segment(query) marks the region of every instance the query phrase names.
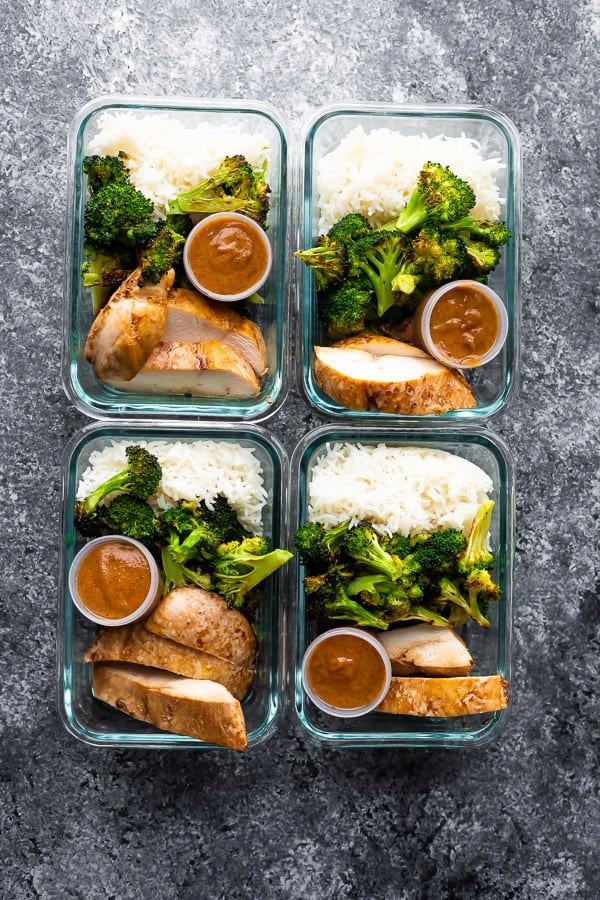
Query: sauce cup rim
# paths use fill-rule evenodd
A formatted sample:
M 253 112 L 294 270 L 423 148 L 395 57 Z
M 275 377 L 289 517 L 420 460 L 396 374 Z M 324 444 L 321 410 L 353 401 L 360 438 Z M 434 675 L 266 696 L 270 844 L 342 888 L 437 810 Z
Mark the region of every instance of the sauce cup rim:
M 206 215 L 195 224 L 187 236 L 183 250 L 183 262 L 186 273 L 193 286 L 202 294 L 211 299 L 222 302 L 233 302 L 245 299 L 258 292 L 270 275 L 272 267 L 273 257 L 271 243 L 264 229 L 252 218 L 236 211 L 222 211 Z M 262 241 L 267 253 L 267 260 L 263 274 L 249 289 L 235 294 L 220 294 L 209 290 L 201 284 L 193 271 L 188 259 L 189 249 L 193 236 L 210 222 L 223 218 L 227 218 L 242 221 L 249 225 Z
M 340 718 L 354 718 L 364 715 L 373 710 L 380 704 L 388 692 L 391 684 L 392 673 L 389 655 L 377 637 L 361 629 L 350 626 L 341 626 L 324 631 L 313 640 L 304 652 L 301 670 L 302 685 L 306 693 L 315 706 L 325 713 Z M 364 706 L 347 709 L 333 706 L 325 702 L 313 690 L 308 679 L 307 668 L 309 659 L 315 647 L 331 636 L 336 634 L 356 636 L 368 642 L 378 653 L 384 665 L 386 676 L 382 689 L 374 700 Z
M 118 534 L 99 536 L 87 541 L 74 557 L 69 570 L 68 583 L 69 592 L 74 605 L 84 617 L 96 624 L 109 627 L 116 627 L 131 624 L 148 615 L 161 597 L 162 584 L 161 577 L 156 561 L 148 549 L 140 542 L 133 538 Z M 77 574 L 81 563 L 93 548 L 106 542 L 118 542 L 130 544 L 142 552 L 149 566 L 151 579 L 147 595 L 140 605 L 129 615 L 116 619 L 99 616 L 88 609 L 81 599 L 77 590 Z

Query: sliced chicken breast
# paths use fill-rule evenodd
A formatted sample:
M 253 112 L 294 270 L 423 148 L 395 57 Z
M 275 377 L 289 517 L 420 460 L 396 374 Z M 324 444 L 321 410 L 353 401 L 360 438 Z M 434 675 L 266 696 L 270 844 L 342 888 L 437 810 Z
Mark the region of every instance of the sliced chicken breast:
M 174 273 L 172 269 L 156 284 L 147 283 L 140 286 L 141 268 L 137 268 L 122 284 L 96 316 L 88 335 L 85 348 L 85 359 L 91 363 L 98 378 L 105 383 L 114 380 L 129 381 L 141 370 L 163 333 L 167 318 L 167 296 L 174 279 Z
M 389 654 L 393 675 L 407 675 L 417 673 L 435 676 L 455 676 L 468 675 L 475 664 L 464 642 L 451 628 L 421 623 L 405 627 L 393 628 L 376 636 Z
M 491 712 L 506 708 L 508 704 L 508 684 L 500 675 L 453 677 L 422 677 L 414 676 L 393 676 L 388 694 L 376 709 L 381 712 L 400 715 L 438 717 L 460 716 Z
M 165 596 L 144 623 L 149 631 L 177 642 L 229 660 L 241 668 L 253 668 L 257 647 L 257 639 L 249 622 L 242 613 L 234 609 L 229 609 L 224 599 L 218 594 L 195 587 L 184 586 L 173 590 Z
M 388 336 L 365 333 L 340 340 L 331 345 L 333 347 L 359 350 L 363 350 L 375 356 L 385 356 L 389 355 L 396 356 L 413 357 L 423 359 L 430 359 L 429 353 L 416 346 Z
M 144 665 L 197 679 L 214 681 L 224 685 L 236 699 L 243 700 L 254 680 L 254 673 L 251 669 L 239 667 L 227 660 L 202 651 L 188 647 L 148 631 L 141 622 L 126 626 L 103 628 L 89 646 L 84 658 L 85 662 L 119 661 Z
M 428 356 L 386 354 L 377 355 L 358 348 L 333 347 L 315 347 L 314 373 L 316 381 L 326 394 L 346 408 L 357 410 L 374 410 L 387 413 L 411 415 L 440 414 L 451 410 L 474 407 L 476 403 L 471 388 L 459 373 L 442 365 Z
M 166 325 L 162 337 L 162 341 L 202 343 L 213 341 L 233 347 L 240 355 L 246 359 L 258 377 L 264 375 L 267 369 L 265 341 L 259 328 L 254 322 L 240 315 L 228 304 L 211 301 L 196 291 L 181 288 L 171 290 L 168 296 Z
M 191 679 L 142 666 L 119 663 L 94 663 L 92 687 L 95 697 L 135 719 L 152 724 L 162 730 L 185 735 L 212 743 L 238 750 L 247 750 L 247 738 L 245 722 L 241 705 L 224 686 L 208 680 Z
M 105 379 L 111 386 L 121 390 L 145 393 L 185 394 L 196 396 L 247 398 L 255 396 L 260 392 L 260 382 L 247 360 L 234 348 L 212 341 L 201 343 L 188 343 L 162 340 L 157 343 L 143 366 L 134 377 L 126 381 L 115 378 Z

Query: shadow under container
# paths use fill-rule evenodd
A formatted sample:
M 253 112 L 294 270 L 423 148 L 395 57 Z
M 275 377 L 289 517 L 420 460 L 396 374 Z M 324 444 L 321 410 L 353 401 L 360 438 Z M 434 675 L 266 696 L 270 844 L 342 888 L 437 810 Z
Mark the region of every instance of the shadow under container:
M 187 98 L 166 98 L 107 96 L 92 101 L 79 110 L 71 123 L 68 145 L 68 185 L 65 287 L 63 319 L 63 386 L 68 397 L 80 411 L 94 418 L 120 417 L 124 418 L 149 417 L 171 418 L 200 417 L 206 420 L 260 421 L 273 414 L 284 401 L 287 390 L 288 347 L 287 334 L 289 233 L 287 145 L 286 129 L 276 110 L 268 104 L 249 101 L 217 101 Z M 102 116 L 113 113 L 126 114 L 136 118 L 150 117 L 159 123 L 164 117 L 174 118 L 189 129 L 201 124 L 240 129 L 239 133 L 264 136 L 270 149 L 270 160 L 266 175 L 271 190 L 267 234 L 271 243 L 273 262 L 271 274 L 260 292 L 264 304 L 235 303 L 235 311 L 251 318 L 261 330 L 266 344 L 268 372 L 262 377 L 259 395 L 245 399 L 200 397 L 181 394 L 160 394 L 123 391 L 110 387 L 99 380 L 84 356 L 86 338 L 93 320 L 92 298 L 89 290 L 82 285 L 81 268 L 84 258 L 84 215 L 87 193 L 83 164 L 92 140 L 98 133 Z
M 402 716 L 375 712 L 352 719 L 342 719 L 324 714 L 310 701 L 302 686 L 302 661 L 305 651 L 320 631 L 309 612 L 303 588 L 304 568 L 300 562 L 296 563 L 293 574 L 297 599 L 295 621 L 289 626 L 293 637 L 291 671 L 291 700 L 299 723 L 315 742 L 339 748 L 366 747 L 422 747 L 461 748 L 483 746 L 497 737 L 506 721 L 510 708 L 512 606 L 515 512 L 513 460 L 507 446 L 486 428 L 476 424 L 454 424 L 446 426 L 413 428 L 402 425 L 387 429 L 370 427 L 360 429 L 345 425 L 322 426 L 304 437 L 296 447 L 291 462 L 291 482 L 294 486 L 290 525 L 290 544 L 297 528 L 307 521 L 311 472 L 317 461 L 331 446 L 340 443 L 372 447 L 381 444 L 397 447 L 417 447 L 448 452 L 463 457 L 483 469 L 493 481 L 491 497 L 495 502 L 490 538 L 497 561 L 493 576 L 503 592 L 500 600 L 490 604 L 490 629 L 485 629 L 469 621 L 460 631 L 475 663 L 471 675 L 501 675 L 509 684 L 509 707 L 492 713 L 443 718 Z M 344 624 L 336 620 L 330 627 Z
M 302 186 L 303 204 L 300 247 L 310 248 L 322 230 L 319 225 L 320 217 L 318 183 L 320 160 L 339 146 L 340 142 L 356 128 L 362 128 L 367 134 L 376 129 L 386 129 L 403 136 L 426 136 L 431 138 L 441 135 L 453 138 L 464 136 L 478 143 L 482 157 L 497 159 L 502 167 L 495 176 L 502 201 L 500 217 L 512 232 L 511 241 L 501 248 L 501 261 L 489 277 L 489 286 L 503 299 L 508 315 L 508 333 L 503 349 L 491 362 L 468 373 L 467 377 L 478 402 L 474 408 L 451 411 L 444 414 L 420 416 L 420 421 L 458 420 L 473 421 L 484 420 L 505 406 L 516 390 L 519 372 L 521 205 L 522 186 L 520 138 L 514 125 L 506 116 L 491 109 L 473 106 L 365 104 L 357 107 L 326 106 L 316 112 L 305 129 Z M 315 379 L 313 346 L 329 344 L 318 317 L 316 293 L 313 274 L 307 266 L 297 261 L 302 329 L 301 380 L 307 400 L 320 414 L 329 418 L 354 419 L 384 426 L 390 422 L 414 421 L 414 416 L 385 413 L 374 410 L 356 411 L 343 407 L 322 391 Z
M 94 698 L 92 692 L 92 665 L 84 662 L 84 654 L 99 628 L 82 616 L 73 603 L 68 588 L 68 573 L 75 555 L 85 542 L 74 528 L 74 506 L 78 484 L 93 452 L 111 445 L 113 441 L 159 441 L 188 443 L 205 440 L 239 444 L 251 450 L 260 463 L 267 497 L 262 516 L 262 533 L 273 547 L 283 546 L 288 476 L 288 464 L 285 450 L 272 436 L 258 426 L 239 427 L 232 424 L 193 427 L 180 422 L 157 425 L 125 422 L 90 425 L 74 436 L 66 447 L 63 464 L 63 534 L 58 597 L 57 649 L 58 701 L 61 720 L 70 733 L 87 744 L 99 746 L 152 748 L 223 749 L 207 742 L 160 730 L 130 717 Z M 259 641 L 254 684 L 242 705 L 247 729 L 249 750 L 273 735 L 283 710 L 284 697 L 282 689 L 284 656 L 286 574 L 284 566 L 269 577 L 263 588 L 254 626 Z

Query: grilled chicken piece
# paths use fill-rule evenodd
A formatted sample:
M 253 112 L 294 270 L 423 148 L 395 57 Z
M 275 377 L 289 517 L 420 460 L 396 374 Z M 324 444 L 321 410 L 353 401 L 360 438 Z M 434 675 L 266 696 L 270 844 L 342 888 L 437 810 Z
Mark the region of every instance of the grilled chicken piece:
M 377 711 L 394 714 L 413 716 L 444 717 L 459 716 L 490 712 L 506 708 L 508 704 L 508 684 L 500 675 L 490 676 L 443 677 L 438 678 L 411 676 L 403 677 L 392 677 L 390 689 L 381 704 L 377 707 Z
M 167 673 L 151 668 L 123 663 L 94 663 L 93 676 L 93 692 L 95 697 L 138 720 L 149 723 L 163 730 L 184 735 L 237 750 L 247 750 L 247 738 L 245 722 L 241 705 L 224 686 L 208 680 L 193 679 Z
M 88 335 L 85 348 L 85 359 L 93 364 L 96 375 L 103 383 L 112 380 L 129 381 L 139 372 L 160 339 L 166 325 L 167 313 L 167 296 L 174 279 L 174 270 L 169 270 L 158 283 L 140 285 L 141 268 L 137 268 L 122 284 L 96 316 Z
M 366 351 L 374 356 L 385 356 L 389 355 L 427 359 L 432 358 L 424 350 L 414 345 L 387 336 L 365 333 L 340 340 L 331 345 L 336 348 L 342 348 Z
M 260 383 L 249 363 L 239 352 L 232 347 L 212 341 L 201 343 L 187 343 L 159 340 L 140 371 L 127 382 L 116 378 L 105 379 L 112 387 L 122 390 L 146 393 L 183 394 L 195 396 L 245 398 L 256 396 L 260 391 Z
M 185 586 L 173 590 L 165 596 L 144 623 L 149 631 L 177 642 L 229 660 L 241 668 L 253 668 L 257 645 L 257 639 L 249 622 L 242 613 L 234 609 L 229 609 L 224 599 L 218 594 L 195 587 Z
M 228 660 L 183 645 L 151 633 L 140 623 L 126 626 L 103 628 L 90 645 L 84 657 L 84 662 L 118 661 L 145 665 L 193 678 L 214 681 L 223 685 L 239 700 L 243 700 L 251 686 L 254 679 L 254 673 L 252 669 L 238 667 Z
M 470 386 L 458 372 L 440 364 L 427 355 L 421 356 L 411 352 L 401 356 L 399 352 L 376 355 L 363 349 L 333 347 L 315 347 L 314 375 L 321 389 L 338 403 L 347 408 L 357 410 L 373 410 L 387 413 L 411 415 L 442 414 L 451 410 L 474 407 L 476 403 Z
M 241 316 L 227 304 L 209 300 L 202 295 L 192 290 L 180 288 L 171 290 L 168 296 L 166 325 L 162 337 L 162 341 L 202 343 L 213 341 L 233 347 L 240 355 L 246 359 L 259 378 L 267 371 L 265 342 L 262 333 L 255 323 Z
M 455 676 L 468 675 L 474 664 L 468 649 L 461 639 L 451 628 L 423 623 L 392 629 L 377 635 L 378 639 L 384 646 L 390 658 L 393 675 L 407 675 L 415 673 L 436 676 Z

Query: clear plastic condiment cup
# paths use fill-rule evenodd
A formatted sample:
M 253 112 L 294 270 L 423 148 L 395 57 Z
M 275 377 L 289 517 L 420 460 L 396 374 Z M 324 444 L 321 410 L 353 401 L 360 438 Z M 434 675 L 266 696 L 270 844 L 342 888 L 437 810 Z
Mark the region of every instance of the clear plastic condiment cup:
M 192 229 L 187 237 L 183 252 L 183 262 L 187 276 L 196 289 L 209 298 L 220 301 L 229 302 L 241 300 L 251 296 L 259 291 L 269 276 L 272 266 L 272 251 L 270 241 L 262 227 L 251 218 L 240 213 L 232 212 L 221 212 L 208 215 L 197 223 Z M 246 227 L 251 229 L 255 237 L 263 246 L 266 252 L 266 262 L 264 270 L 259 279 L 249 287 L 242 291 L 234 294 L 224 294 L 211 291 L 200 281 L 189 260 L 189 253 L 194 239 L 200 231 L 204 230 L 219 219 L 224 219 L 242 221 Z
M 161 598 L 163 589 L 163 581 L 157 563 L 148 549 L 140 542 L 132 538 L 121 535 L 106 535 L 88 541 L 81 549 L 74 558 L 69 571 L 68 581 L 70 594 L 74 604 L 81 614 L 89 620 L 99 625 L 115 627 L 130 624 L 148 616 Z M 148 564 L 150 571 L 150 585 L 146 596 L 139 606 L 129 614 L 120 618 L 108 618 L 98 615 L 88 608 L 79 594 L 77 586 L 77 578 L 80 566 L 89 553 L 100 545 L 108 542 L 123 543 L 131 545 L 138 549 L 143 555 Z
M 451 368 L 462 369 L 474 368 L 487 363 L 496 357 L 504 345 L 508 334 L 508 316 L 506 308 L 500 296 L 485 284 L 472 280 L 464 279 L 447 283 L 428 294 L 422 299 L 415 313 L 413 320 L 414 338 L 423 349 L 439 362 Z M 494 305 L 498 318 L 498 332 L 495 340 L 488 352 L 471 362 L 457 361 L 442 352 L 436 345 L 432 338 L 430 327 L 432 313 L 436 305 L 449 291 L 460 287 L 469 288 L 474 288 L 485 295 Z
M 377 707 L 389 691 L 392 675 L 390 658 L 383 646 L 374 636 L 369 633 L 353 627 L 340 627 L 327 630 L 313 640 L 305 652 L 302 663 L 301 673 L 304 690 L 314 705 L 327 714 L 341 718 L 353 718 L 364 715 Z M 385 676 L 382 688 L 371 702 L 360 707 L 346 708 L 333 706 L 324 701 L 312 688 L 308 675 L 308 665 L 312 654 L 319 645 L 335 635 L 349 635 L 363 640 L 371 645 L 376 651 L 384 666 Z

